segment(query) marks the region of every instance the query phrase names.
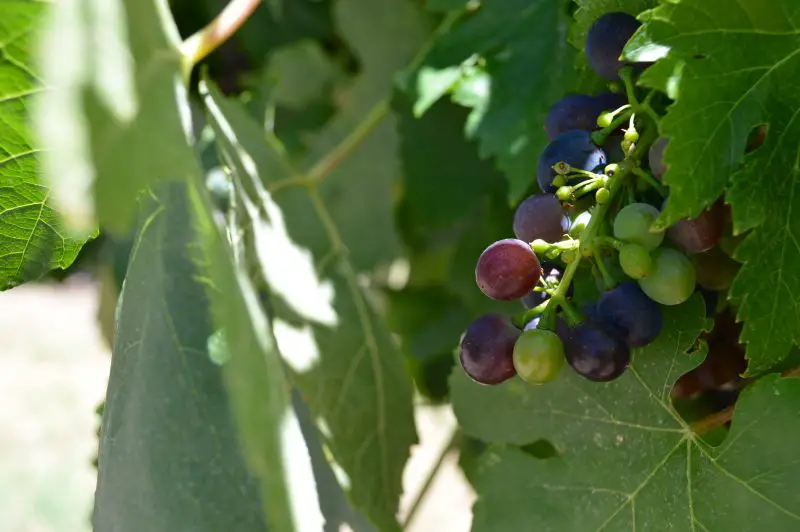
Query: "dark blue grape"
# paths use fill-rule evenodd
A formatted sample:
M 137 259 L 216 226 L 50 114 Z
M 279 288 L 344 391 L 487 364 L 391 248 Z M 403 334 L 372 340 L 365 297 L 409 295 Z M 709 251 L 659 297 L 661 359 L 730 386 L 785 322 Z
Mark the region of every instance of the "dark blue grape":
M 529 244 L 517 239 L 503 239 L 492 244 L 479 256 L 475 272 L 476 282 L 482 292 L 489 297 L 496 300 L 509 300 L 520 299 L 529 293 L 538 282 L 542 272 L 540 264 Z
M 558 189 L 551 184 L 556 174 L 552 167 L 557 163 L 564 162 L 577 169 L 589 171 L 595 171 L 604 167 L 607 161 L 605 152 L 593 144 L 590 132 L 580 130 L 571 130 L 557 136 L 546 146 L 539 158 L 537 166 L 537 179 L 540 189 L 545 192 L 553 193 Z
M 607 111 L 612 111 L 617 109 L 628 103 L 627 97 L 622 94 L 618 94 L 610 92 L 605 92 L 594 97 L 598 103 L 600 113 Z
M 558 242 L 569 229 L 570 221 L 566 215 L 559 200 L 553 194 L 536 194 L 525 199 L 516 209 L 513 221 L 513 229 L 517 238 L 525 242 L 531 242 L 537 238 L 551 243 Z
M 461 341 L 459 349 L 459 360 L 466 374 L 478 383 L 490 385 L 500 383 L 513 377 L 516 373 L 513 362 L 513 351 L 517 338 L 521 335 L 521 331 L 514 326 L 508 318 L 497 314 L 487 314 L 473 321 L 467 328 Z
M 618 71 L 624 64 L 620 59 L 624 46 L 633 35 L 640 25 L 634 17 L 626 13 L 618 12 L 605 14 L 596 20 L 588 31 L 585 46 L 585 51 L 589 65 L 594 71 L 602 77 L 611 80 L 619 79 Z
M 550 140 L 562 133 L 572 130 L 583 130 L 590 131 L 598 129 L 597 120 L 599 115 L 606 111 L 615 110 L 627 103 L 626 96 L 608 92 L 595 96 L 576 94 L 568 95 L 558 101 L 549 109 L 545 124 L 545 130 Z
M 618 337 L 592 322 L 587 320 L 571 328 L 567 329 L 566 334 L 559 330 L 565 349 L 565 356 L 568 363 L 578 374 L 591 381 L 604 382 L 614 380 L 624 373 L 630 362 L 630 351 L 626 344 Z
M 663 323 L 661 310 L 659 305 L 648 297 L 635 282 L 627 282 L 619 285 L 605 293 L 598 299 L 596 318 L 599 325 L 615 333 L 619 330 L 622 334 L 621 338 L 632 348 L 642 347 L 652 342 L 661 331 Z
M 623 140 L 623 134 L 614 134 L 607 137 L 602 147 L 606 153 L 609 162 L 619 162 L 625 159 L 625 154 L 622 148 L 621 144 Z

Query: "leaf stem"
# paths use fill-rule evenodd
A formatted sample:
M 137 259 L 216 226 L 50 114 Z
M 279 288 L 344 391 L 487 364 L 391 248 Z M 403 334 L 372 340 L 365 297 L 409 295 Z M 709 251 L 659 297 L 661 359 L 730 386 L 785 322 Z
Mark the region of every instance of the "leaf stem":
M 642 179 L 646 182 L 652 187 L 663 197 L 667 197 L 667 192 L 666 188 L 657 181 L 653 176 L 653 175 L 639 167 L 635 167 L 632 171 L 638 177 Z
M 182 71 L 184 82 L 188 83 L 192 68 L 229 39 L 243 24 L 260 4 L 262 0 L 230 0 L 216 18 L 203 28 L 186 39 L 179 47 L 183 60 Z

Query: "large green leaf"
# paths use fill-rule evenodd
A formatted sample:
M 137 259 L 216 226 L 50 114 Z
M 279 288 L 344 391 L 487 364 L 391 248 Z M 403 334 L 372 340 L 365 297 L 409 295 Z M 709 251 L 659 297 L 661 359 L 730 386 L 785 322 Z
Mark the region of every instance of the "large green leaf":
M 53 88 L 42 95 L 37 113 L 37 127 L 48 148 L 44 162 L 53 197 L 67 223 L 75 229 L 93 228 L 96 218 L 104 229 L 123 231 L 132 224 L 136 197 L 151 183 L 190 174 L 196 162 L 188 145 L 186 129 L 189 112 L 185 97 L 186 90 L 181 78 L 181 57 L 177 48 L 179 40 L 166 0 L 110 0 L 98 3 L 85 0 L 56 2 L 42 42 L 41 61 L 44 81 Z M 93 204 L 89 193 L 93 186 L 95 194 Z
M 494 388 L 482 387 L 468 380 L 461 371 L 452 379 L 456 412 L 466 431 L 488 441 L 526 444 L 545 438 L 552 442 L 560 455 L 542 460 L 513 448 L 493 448 L 483 457 L 475 485 L 479 495 L 473 528 L 477 531 L 523 530 L 535 523 L 536 530 L 559 531 L 612 530 L 692 530 L 723 531 L 792 530 L 798 527 L 797 457 L 793 450 L 800 442 L 800 423 L 796 414 L 800 401 L 800 381 L 767 376 L 741 395 L 731 430 L 721 447 L 710 447 L 691 430 L 670 405 L 669 394 L 675 378 L 701 361 L 701 355 L 686 355 L 704 324 L 702 299 L 698 295 L 682 306 L 664 309 L 664 333 L 650 346 L 635 351 L 633 364 L 619 380 L 605 384 L 592 383 L 577 376 L 567 367 L 555 382 L 537 388 L 516 379 Z
M 367 300 L 349 255 L 374 242 L 369 237 L 351 241 L 346 247 L 317 186 L 294 182 L 281 186 L 292 175 L 273 143 L 264 143 L 265 131 L 234 103 L 226 100 L 212 87 L 204 87 L 206 104 L 224 155 L 233 172 L 246 224 L 245 238 L 252 238 L 252 260 L 258 264 L 272 312 L 271 324 L 280 352 L 287 362 L 338 469 L 345 474 L 341 480 L 355 506 L 364 512 L 381 530 L 398 530 L 396 518 L 403 468 L 416 437 L 412 408 L 411 384 L 400 355 L 387 330 Z M 350 209 L 358 211 L 358 198 L 350 196 Z M 361 217 L 362 226 L 371 227 L 371 218 Z
M 510 181 L 509 197 L 512 202 L 518 201 L 534 185 L 536 160 L 546 141 L 543 125 L 548 108 L 574 83 L 573 50 L 566 42 L 568 22 L 561 2 L 549 0 L 524 0 L 502 1 L 486 0 L 477 11 L 439 39 L 423 63 L 417 75 L 429 69 L 442 70 L 458 65 L 477 53 L 486 59 L 486 71 L 490 77 L 490 88 L 481 100 L 469 106 L 480 108 L 480 118 L 473 131 L 480 143 L 480 152 L 483 157 L 493 156 Z M 417 94 L 421 98 L 426 98 L 426 94 Z M 417 84 L 421 78 L 411 82 Z
M 46 4 L 30 0 L 5 1 L 0 8 L 0 291 L 37 278 L 53 268 L 66 268 L 74 261 L 85 239 L 71 237 L 64 230 L 56 212 L 48 189 L 41 180 L 38 156 L 40 149 L 34 140 L 29 121 L 31 102 L 35 95 L 43 91 L 41 80 L 32 59 L 32 53 L 34 38 L 48 8 Z
M 93 529 L 100 531 L 148 530 L 153 531 L 198 530 L 216 531 L 230 529 L 266 530 L 261 512 L 258 480 L 246 471 L 222 379 L 222 368 L 210 360 L 208 342 L 214 330 L 201 272 L 192 257 L 195 232 L 190 222 L 191 210 L 185 186 L 161 187 L 147 202 L 132 253 L 118 311 L 116 336 L 101 435 Z
M 655 41 L 670 48 L 669 58 L 684 61 L 678 98 L 661 123 L 662 134 L 671 139 L 664 157 L 669 168 L 663 179 L 672 190 L 664 216 L 667 222 L 698 213 L 727 189 L 737 232 L 755 229 L 737 251 L 737 258 L 745 263 L 729 294 L 740 302 L 738 318 L 745 322 L 742 339 L 747 345 L 750 374 L 766 370 L 787 356 L 792 344 L 800 342 L 800 310 L 795 303 L 800 293 L 800 278 L 793 274 L 800 262 L 800 221 L 793 215 L 799 208 L 800 168 L 797 163 L 800 97 L 794 87 L 800 75 L 800 13 L 794 0 L 719 0 L 709 1 L 690 0 L 666 4 L 647 14 L 648 32 Z M 765 145 L 744 158 L 744 167 L 739 169 L 750 130 L 762 122 L 770 125 Z

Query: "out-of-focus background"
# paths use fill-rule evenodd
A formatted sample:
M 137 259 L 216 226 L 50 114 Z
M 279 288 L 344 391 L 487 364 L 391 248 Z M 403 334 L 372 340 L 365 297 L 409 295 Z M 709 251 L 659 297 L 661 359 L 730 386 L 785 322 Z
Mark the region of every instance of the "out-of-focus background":
M 89 276 L 79 272 L 60 283 L 46 281 L 22 286 L 0 294 L 0 435 L 0 532 L 83 532 L 89 530 L 95 475 L 92 461 L 96 452 L 96 430 L 100 419 L 94 411 L 104 396 L 110 364 L 110 351 L 98 325 L 99 285 Z M 458 466 L 458 455 L 453 451 L 447 457 L 408 529 L 414 532 L 460 532 L 469 530 L 474 494 Z M 405 472 L 406 493 L 401 503 L 401 515 L 407 513 L 416 493 L 426 481 L 426 475 L 448 442 L 455 421 L 449 407 L 420 406 L 416 415 L 421 444 L 414 448 Z

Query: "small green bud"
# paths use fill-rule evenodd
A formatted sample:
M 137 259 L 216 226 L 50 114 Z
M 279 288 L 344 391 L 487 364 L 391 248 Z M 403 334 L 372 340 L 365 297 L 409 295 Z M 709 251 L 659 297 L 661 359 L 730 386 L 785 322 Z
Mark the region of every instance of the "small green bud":
M 608 127 L 613 121 L 613 117 L 611 113 L 605 112 L 600 114 L 597 120 L 597 125 L 602 128 Z
M 608 189 L 604 188 L 599 188 L 595 195 L 595 199 L 598 204 L 602 204 L 607 203 L 610 199 L 610 193 Z
M 572 187 L 566 186 L 562 186 L 556 191 L 556 195 L 559 200 L 563 201 L 567 201 L 571 198 L 574 191 Z
M 559 175 L 567 175 L 571 171 L 571 167 L 568 163 L 561 161 L 552 166 L 553 170 Z
M 565 177 L 561 175 L 557 175 L 554 179 L 552 183 L 552 185 L 556 187 L 560 187 L 565 186 L 567 182 L 566 181 Z
M 639 137 L 638 131 L 634 128 L 627 129 L 624 135 L 624 140 L 630 142 L 630 143 L 634 143 L 638 141 Z
M 606 166 L 604 170 L 604 173 L 609 176 L 613 176 L 619 169 L 619 165 L 615 163 L 611 163 Z
M 541 239 L 537 239 L 531 242 L 531 247 L 535 254 L 543 255 L 551 249 L 551 244 Z

